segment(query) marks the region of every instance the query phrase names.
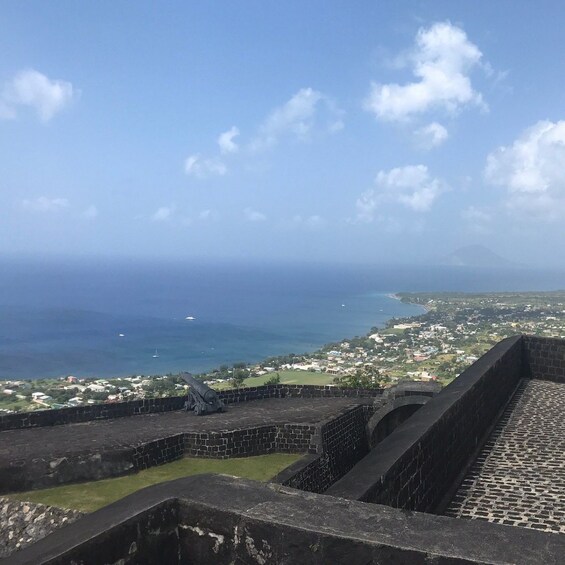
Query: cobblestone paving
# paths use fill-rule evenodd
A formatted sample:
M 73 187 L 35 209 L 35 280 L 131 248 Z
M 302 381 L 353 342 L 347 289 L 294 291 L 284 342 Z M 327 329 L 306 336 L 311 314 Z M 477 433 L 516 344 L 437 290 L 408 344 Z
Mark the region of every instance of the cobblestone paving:
M 453 517 L 484 520 L 502 524 L 530 528 L 550 532 L 565 533 L 565 384 L 538 380 L 522 381 L 515 396 L 452 501 L 445 514 Z

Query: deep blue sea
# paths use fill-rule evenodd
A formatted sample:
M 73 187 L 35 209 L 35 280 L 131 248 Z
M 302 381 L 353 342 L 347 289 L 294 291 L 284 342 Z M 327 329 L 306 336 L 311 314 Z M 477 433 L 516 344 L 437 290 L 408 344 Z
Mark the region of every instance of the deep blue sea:
M 325 343 L 364 334 L 373 326 L 382 327 L 390 318 L 412 316 L 423 312 L 418 306 L 403 304 L 387 295 L 400 291 L 463 291 L 554 290 L 565 288 L 565 275 L 561 272 L 515 270 L 484 270 L 442 267 L 343 266 L 337 265 L 281 264 L 144 261 L 123 260 L 83 261 L 0 259 L 0 378 L 35 378 L 73 375 L 106 377 L 186 371 L 199 372 L 237 361 L 255 362 L 271 355 L 312 351 Z

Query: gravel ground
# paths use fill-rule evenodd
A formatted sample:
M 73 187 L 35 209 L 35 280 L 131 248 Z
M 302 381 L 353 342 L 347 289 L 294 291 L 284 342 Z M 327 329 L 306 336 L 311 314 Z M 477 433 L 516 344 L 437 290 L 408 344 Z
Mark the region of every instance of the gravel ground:
M 48 535 L 58 528 L 75 521 L 84 514 L 78 511 L 62 509 L 29 502 L 22 502 L 0 497 L 0 559 L 8 556 L 12 553 L 29 545 Z

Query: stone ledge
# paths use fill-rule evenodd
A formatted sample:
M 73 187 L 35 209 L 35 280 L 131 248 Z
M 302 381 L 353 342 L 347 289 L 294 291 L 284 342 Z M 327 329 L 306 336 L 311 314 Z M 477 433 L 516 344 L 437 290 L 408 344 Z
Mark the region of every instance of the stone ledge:
M 113 419 L 143 415 L 178 411 L 182 410 L 186 399 L 186 395 L 173 397 L 157 398 L 131 401 L 35 411 L 4 415 L 0 415 L 0 431 L 35 428 Z M 225 390 L 219 392 L 219 396 L 227 405 L 259 400 L 290 398 L 373 398 L 382 394 L 383 389 L 360 389 L 329 386 L 282 384 L 276 384 Z
M 298 563 L 305 564 L 396 563 L 400 565 L 422 565 L 433 561 L 435 565 L 490 564 L 558 565 L 565 553 L 565 538 L 551 534 L 474 521 L 466 521 L 308 493 L 288 488 L 220 475 L 199 475 L 147 488 L 89 515 L 14 555 L 10 563 L 14 565 L 49 565 L 72 562 L 97 563 L 114 563 L 121 559 L 130 564 L 149 562 L 152 556 L 161 556 L 160 562 L 205 564 L 242 563 Z

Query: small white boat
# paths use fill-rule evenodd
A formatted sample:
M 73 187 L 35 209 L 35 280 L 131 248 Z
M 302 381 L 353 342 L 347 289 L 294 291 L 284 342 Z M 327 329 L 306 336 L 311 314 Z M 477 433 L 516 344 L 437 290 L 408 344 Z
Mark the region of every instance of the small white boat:
M 120 336 L 118 337 L 124 337 L 125 334 L 121 333 L 117 334 Z
M 153 358 L 159 358 L 158 350 L 156 348 L 154 355 L 153 353 Z
M 195 317 L 191 316 L 188 316 L 184 319 L 187 320 L 195 320 Z

